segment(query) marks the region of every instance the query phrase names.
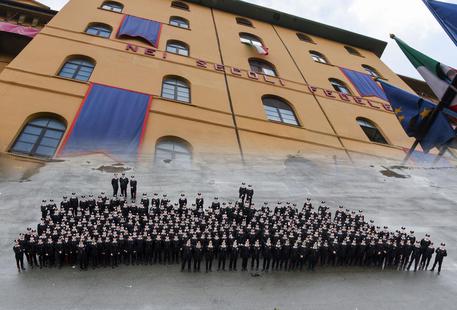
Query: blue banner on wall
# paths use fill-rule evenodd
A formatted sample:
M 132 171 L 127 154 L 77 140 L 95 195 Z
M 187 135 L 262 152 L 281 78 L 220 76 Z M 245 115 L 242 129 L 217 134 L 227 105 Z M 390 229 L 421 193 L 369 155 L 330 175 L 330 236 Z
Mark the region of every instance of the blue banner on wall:
M 374 81 L 370 75 L 356 71 L 345 68 L 341 68 L 343 73 L 351 82 L 357 90 L 361 96 L 366 97 L 375 96 L 387 101 L 388 100 L 384 92 L 380 86 Z
M 127 160 L 137 156 L 144 135 L 151 99 L 150 95 L 112 87 L 96 84 L 91 84 L 85 99 L 82 104 L 64 141 L 59 154 L 64 156 L 67 155 L 79 155 L 93 153 L 104 153 L 108 155 L 112 155 L 117 158 Z
M 117 35 L 118 37 L 125 36 L 133 37 L 137 37 L 141 38 L 145 40 L 153 46 L 157 48 L 158 46 L 162 25 L 162 24 L 156 21 L 144 19 L 143 18 L 127 15 L 123 19 Z

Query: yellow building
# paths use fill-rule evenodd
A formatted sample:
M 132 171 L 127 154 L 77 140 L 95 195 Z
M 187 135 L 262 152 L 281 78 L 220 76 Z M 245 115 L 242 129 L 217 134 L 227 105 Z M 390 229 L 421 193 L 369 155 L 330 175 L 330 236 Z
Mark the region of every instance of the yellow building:
M 140 143 L 139 156 L 156 154 L 156 158 L 188 161 L 202 154 L 225 154 L 243 157 L 263 155 L 278 156 L 315 154 L 334 155 L 355 160 L 363 156 L 402 158 L 413 141 L 406 136 L 387 101 L 373 95 L 363 96 L 354 81 L 343 73 L 344 68 L 382 78 L 403 89 L 412 90 L 379 59 L 387 43 L 375 39 L 266 8 L 234 0 L 217 1 L 205 0 L 174 1 L 166 0 L 122 0 L 118 2 L 98 0 L 72 0 L 51 20 L 25 49 L 0 73 L 0 114 L 7 115 L 0 124 L 0 152 L 22 157 L 53 158 L 62 153 L 75 125 L 85 127 L 78 123 L 83 102 L 92 85 L 102 85 L 147 94 L 152 98 L 144 119 L 125 119 L 135 126 L 144 121 Z M 126 15 L 160 23 L 157 44 L 131 35 L 119 35 L 121 26 L 126 23 Z
M 0 0 L 0 72 L 12 61 L 42 28 L 57 12 L 38 2 L 31 0 Z

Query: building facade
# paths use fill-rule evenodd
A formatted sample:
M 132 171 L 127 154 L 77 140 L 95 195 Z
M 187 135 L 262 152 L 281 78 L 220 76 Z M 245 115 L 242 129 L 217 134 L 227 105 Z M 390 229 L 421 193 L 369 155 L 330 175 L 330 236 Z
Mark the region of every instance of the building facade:
M 57 12 L 38 2 L 31 0 L 27 1 L 21 0 L 0 0 L 0 72 L 23 50 L 32 39 Z
M 138 151 L 140 158 L 191 161 L 202 154 L 233 155 L 243 158 L 262 155 L 277 156 L 316 154 L 331 155 L 354 160 L 362 157 L 401 158 L 413 141 L 404 132 L 389 104 L 381 95 L 363 95 L 360 82 L 348 73 L 378 76 L 399 87 L 412 92 L 408 85 L 379 59 L 387 43 L 372 38 L 261 7 L 233 0 L 219 1 L 121 0 L 117 2 L 98 0 L 71 0 L 15 59 L 0 73 L 0 113 L 7 116 L 0 125 L 0 151 L 17 157 L 48 158 L 66 156 L 65 147 L 78 124 L 94 84 L 148 95 L 151 99 L 144 119 Z M 154 22 L 159 25 L 155 43 L 133 35 L 120 35 L 121 31 L 140 31 L 125 24 L 129 17 Z M 125 120 L 134 126 L 140 121 L 125 115 Z

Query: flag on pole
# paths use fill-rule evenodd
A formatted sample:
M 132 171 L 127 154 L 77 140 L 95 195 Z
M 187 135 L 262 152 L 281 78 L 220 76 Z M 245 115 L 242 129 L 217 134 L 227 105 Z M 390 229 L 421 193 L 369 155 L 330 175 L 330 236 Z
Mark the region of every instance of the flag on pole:
M 409 93 L 390 84 L 384 81 L 378 80 L 384 90 L 397 117 L 408 136 L 418 139 L 423 150 L 427 153 L 435 147 L 441 147 L 450 143 L 457 137 L 447 118 L 442 112 L 438 112 L 437 116 L 427 131 L 423 133 L 424 127 L 428 121 L 428 117 L 436 107 L 436 105 L 417 96 Z
M 425 4 L 452 40 L 457 46 L 457 6 L 456 4 L 441 2 L 433 0 L 422 0 Z
M 269 54 L 269 49 L 266 47 L 262 45 L 252 44 L 253 43 L 249 44 L 256 49 L 257 53 L 261 55 L 265 55 L 265 56 Z
M 444 95 L 450 86 L 457 74 L 457 70 L 451 67 L 441 63 L 414 49 L 400 39 L 393 35 L 391 37 L 394 39 L 413 65 L 424 79 L 439 99 L 441 101 Z M 453 111 L 457 111 L 457 95 L 448 107 Z

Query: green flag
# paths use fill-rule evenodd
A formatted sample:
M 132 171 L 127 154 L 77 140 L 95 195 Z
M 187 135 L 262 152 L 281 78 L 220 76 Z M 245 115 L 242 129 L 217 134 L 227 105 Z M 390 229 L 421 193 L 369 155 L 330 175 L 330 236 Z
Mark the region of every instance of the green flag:
M 393 35 L 390 36 L 394 39 L 413 65 L 431 88 L 437 97 L 441 100 L 448 89 L 451 83 L 457 74 L 457 71 L 453 68 L 439 62 L 416 50 L 409 46 L 400 39 Z M 452 110 L 457 111 L 457 96 L 449 107 Z

